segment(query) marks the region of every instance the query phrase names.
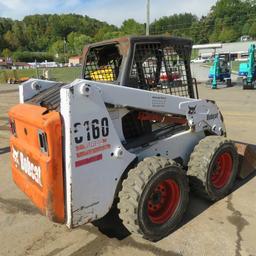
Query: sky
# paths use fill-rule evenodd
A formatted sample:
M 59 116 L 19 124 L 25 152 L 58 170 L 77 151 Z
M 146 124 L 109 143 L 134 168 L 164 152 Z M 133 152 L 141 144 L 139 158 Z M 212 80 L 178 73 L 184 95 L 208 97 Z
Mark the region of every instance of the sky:
M 20 20 L 25 16 L 34 14 L 57 13 L 75 13 L 89 16 L 119 26 L 121 25 L 122 21 L 129 18 L 133 18 L 138 21 L 144 23 L 146 14 L 146 0 L 47 0 L 0 0 L 0 17 L 7 17 Z M 151 22 L 162 16 L 168 16 L 177 13 L 190 12 L 199 16 L 206 15 L 209 11 L 211 6 L 215 4 L 217 0 L 151 0 Z

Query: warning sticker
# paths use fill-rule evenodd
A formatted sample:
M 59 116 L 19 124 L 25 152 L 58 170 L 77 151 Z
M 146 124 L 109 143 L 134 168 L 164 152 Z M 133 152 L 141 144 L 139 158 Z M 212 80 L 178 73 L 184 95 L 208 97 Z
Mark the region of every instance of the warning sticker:
M 166 97 L 164 96 L 152 96 L 152 107 L 160 108 L 165 107 L 166 103 Z

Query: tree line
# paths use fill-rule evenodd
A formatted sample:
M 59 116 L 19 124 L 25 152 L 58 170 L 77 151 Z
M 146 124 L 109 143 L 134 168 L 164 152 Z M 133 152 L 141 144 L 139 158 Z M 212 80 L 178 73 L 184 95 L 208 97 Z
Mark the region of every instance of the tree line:
M 125 20 L 120 27 L 115 26 L 89 17 L 75 14 L 47 14 L 43 15 L 35 15 L 27 16 L 21 21 L 4 18 L 0 18 L 0 55 L 7 57 L 11 57 L 15 60 L 20 61 L 40 61 L 44 59 L 62 61 L 68 56 L 80 54 L 85 44 L 128 35 L 141 35 L 145 34 L 145 24 L 140 23 L 132 19 Z M 200 18 L 190 13 L 177 14 L 169 16 L 162 17 L 154 21 L 150 25 L 151 34 L 161 34 L 191 38 L 194 43 L 231 42 L 236 41 L 243 35 L 248 35 L 255 39 L 256 35 L 256 0 L 218 0 L 207 15 Z

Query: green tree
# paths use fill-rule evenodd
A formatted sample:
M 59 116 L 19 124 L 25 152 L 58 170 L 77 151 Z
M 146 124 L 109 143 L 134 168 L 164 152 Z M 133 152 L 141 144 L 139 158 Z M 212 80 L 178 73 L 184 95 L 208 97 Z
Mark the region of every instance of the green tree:
M 245 23 L 242 30 L 242 34 L 244 35 L 248 35 L 250 30 L 251 26 L 249 23 Z
M 81 54 L 83 49 L 85 45 L 93 42 L 93 40 L 90 36 L 82 35 L 82 34 L 75 37 L 74 38 L 74 50 L 76 54 Z
M 8 45 L 11 50 L 16 50 L 19 46 L 19 42 L 17 38 L 13 32 L 9 30 L 10 31 L 7 31 L 4 35 L 4 37 L 3 37 L 5 41 Z
M 121 28 L 120 27 L 121 32 L 122 32 L 126 35 L 141 35 L 145 33 L 145 29 L 144 25 L 137 22 L 133 19 L 128 19 L 123 22 Z
M 12 52 L 7 48 L 5 48 L 2 52 L 2 56 L 6 58 L 8 58 L 12 56 Z
M 252 37 L 256 37 L 256 22 L 253 22 L 253 23 L 250 28 L 249 31 L 249 35 Z
M 64 54 L 64 49 L 65 41 L 63 40 L 58 40 L 52 44 L 50 48 L 50 52 L 55 55 L 60 54 Z
M 117 32 L 119 30 L 114 26 L 108 26 L 104 25 L 106 26 L 101 27 L 97 32 L 94 37 L 95 41 L 101 41 L 105 39 L 106 39 L 106 34 L 111 33 Z
M 68 48 L 68 52 L 72 54 L 81 54 L 82 50 L 85 45 L 93 42 L 93 40 L 90 36 L 84 35 L 76 32 L 72 32 L 67 36 Z
M 116 38 L 123 37 L 124 35 L 124 33 L 120 31 L 112 31 L 114 32 L 109 32 L 105 33 L 104 37 L 103 35 L 103 40 L 107 40 Z
M 220 33 L 219 37 L 219 41 L 224 42 L 233 42 L 237 40 L 238 36 L 237 32 L 232 28 L 224 28 L 222 32 Z
M 191 28 L 197 21 L 197 17 L 193 15 L 190 13 L 186 13 L 182 14 L 176 14 L 174 15 L 161 17 L 160 19 L 154 21 L 151 25 L 151 32 L 154 34 L 162 34 L 167 33 L 176 36 L 189 36 L 194 33 L 191 33 Z

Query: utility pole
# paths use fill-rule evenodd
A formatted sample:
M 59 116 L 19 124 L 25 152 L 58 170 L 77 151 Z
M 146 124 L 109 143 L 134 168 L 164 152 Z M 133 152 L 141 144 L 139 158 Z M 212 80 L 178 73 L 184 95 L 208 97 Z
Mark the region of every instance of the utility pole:
M 147 0 L 147 15 L 146 30 L 146 35 L 148 36 L 150 33 L 150 28 L 149 30 L 150 24 L 150 0 Z
M 66 41 L 64 37 L 63 46 L 64 59 L 64 63 L 66 63 Z

